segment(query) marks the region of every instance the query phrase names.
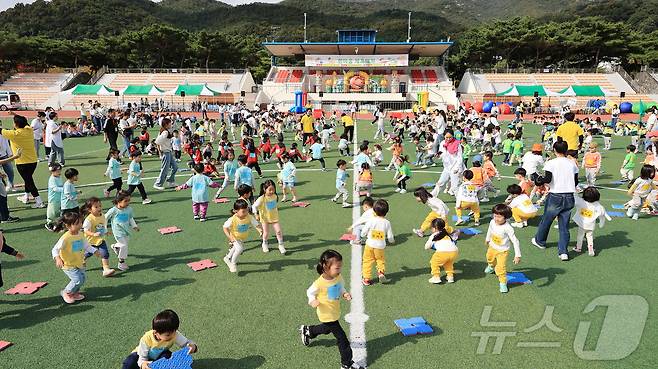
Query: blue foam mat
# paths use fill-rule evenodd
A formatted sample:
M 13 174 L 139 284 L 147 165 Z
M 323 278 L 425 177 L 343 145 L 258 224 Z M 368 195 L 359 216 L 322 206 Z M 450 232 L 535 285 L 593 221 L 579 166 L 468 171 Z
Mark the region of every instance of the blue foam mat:
M 470 236 L 479 234 L 483 233 L 482 231 L 476 228 L 464 228 L 460 230 L 462 234 L 468 235 Z
M 189 353 L 189 348 L 185 347 L 173 353 L 170 359 L 163 358 L 153 362 L 148 366 L 152 369 L 192 369 L 192 364 L 193 360 L 191 355 Z
M 507 275 L 507 283 L 510 284 L 532 284 L 532 282 L 524 273 L 520 272 L 508 272 Z
M 627 215 L 623 212 L 609 211 L 606 213 L 611 217 L 624 217 Z
M 613 204 L 610 206 L 614 209 L 622 210 L 626 208 L 625 207 L 623 204 Z
M 469 216 L 465 215 L 466 216 L 462 216 L 462 220 L 464 221 L 468 221 L 470 218 Z M 452 218 L 452 220 L 456 222 L 459 218 L 455 215 L 453 215 Z

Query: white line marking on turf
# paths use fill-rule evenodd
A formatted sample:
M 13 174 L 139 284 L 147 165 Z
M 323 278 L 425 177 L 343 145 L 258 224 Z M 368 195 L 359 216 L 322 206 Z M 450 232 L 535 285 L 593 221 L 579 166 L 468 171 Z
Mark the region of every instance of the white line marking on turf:
M 350 340 L 353 353 L 353 361 L 359 365 L 365 367 L 367 366 L 367 351 L 366 344 L 365 323 L 369 317 L 365 314 L 364 287 L 361 280 L 362 250 L 361 244 L 354 244 L 350 243 L 351 251 L 350 280 L 350 290 L 352 297 L 350 313 L 345 316 L 345 320 L 350 324 Z M 353 224 L 360 216 L 360 198 L 359 193 L 356 187 L 358 172 L 357 164 L 354 164 L 353 171 L 353 193 L 352 212 Z M 353 155 L 356 155 L 358 148 L 357 141 L 357 134 L 355 129 L 353 140 Z M 360 233 L 360 227 L 356 227 L 353 230 L 354 235 Z

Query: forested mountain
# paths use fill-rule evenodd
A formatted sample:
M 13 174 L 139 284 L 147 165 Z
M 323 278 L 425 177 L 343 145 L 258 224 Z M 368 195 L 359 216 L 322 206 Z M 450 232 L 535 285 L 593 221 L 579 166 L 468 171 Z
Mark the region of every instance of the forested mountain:
M 158 3 L 147 0 L 39 0 L 29 5 L 18 5 L 0 14 L 0 69 L 9 70 L 20 64 L 38 67 L 89 65 L 94 69 L 106 64 L 115 67 L 162 68 L 206 67 L 210 68 L 249 67 L 258 79 L 269 69 L 270 58 L 260 44 L 265 40 L 288 41 L 303 41 L 303 12 L 308 14 L 308 41 L 330 41 L 336 38 L 335 29 L 363 28 L 378 29 L 378 41 L 401 41 L 407 38 L 407 11 L 412 11 L 412 41 L 434 41 L 449 38 L 456 42 L 450 52 L 449 70 L 457 77 L 468 67 L 594 68 L 602 61 L 619 63 L 632 70 L 642 65 L 658 66 L 658 0 L 343 0 L 285 0 L 277 4 L 258 3 L 233 7 L 215 0 L 164 0 Z M 434 59 L 413 62 L 435 62 Z

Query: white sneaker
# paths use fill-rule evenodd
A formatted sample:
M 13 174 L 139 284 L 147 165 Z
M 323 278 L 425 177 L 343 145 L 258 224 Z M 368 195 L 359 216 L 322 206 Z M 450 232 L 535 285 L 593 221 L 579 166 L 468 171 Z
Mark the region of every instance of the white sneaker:
M 396 192 L 398 193 L 402 191 L 401 190 L 400 188 L 396 188 L 395 191 Z
M 521 222 L 514 222 L 510 224 L 512 227 L 519 228 L 523 228 L 524 226 L 525 225 Z
M 568 255 L 566 254 L 560 254 L 559 256 L 560 260 L 564 261 L 568 261 L 569 259 Z
M 262 251 L 265 253 L 269 252 L 269 248 L 267 243 L 262 243 Z
M 143 200 L 142 203 L 144 205 L 146 205 L 152 203 L 152 200 L 147 198 L 148 199 Z
M 403 189 L 398 192 L 402 194 L 407 193 L 407 190 L 406 189 Z
M 117 267 L 119 270 L 124 271 L 128 270 L 129 269 L 128 265 L 124 262 L 120 262 Z
M 635 213 L 632 217 L 633 220 L 638 220 L 639 218 L 639 213 Z
M 176 183 L 174 182 L 168 182 L 167 184 L 167 188 L 173 188 L 177 187 Z
M 107 277 L 112 276 L 115 272 L 115 270 L 113 269 L 105 269 L 104 271 L 103 269 L 102 275 L 103 277 Z
M 225 263 L 229 268 L 230 271 L 231 266 L 231 262 L 229 258 L 227 257 L 229 256 L 225 256 L 223 259 L 223 260 Z
M 438 284 L 442 283 L 440 276 L 434 276 L 428 280 L 428 282 L 434 284 Z
M 232 263 L 231 263 L 227 266 L 229 267 L 229 271 L 232 273 L 237 273 L 237 268 L 236 264 Z
M 589 250 L 591 251 L 588 251 L 589 256 L 595 256 L 595 251 L 593 250 Z
M 422 231 L 419 229 L 412 229 L 412 232 L 418 236 L 419 237 L 423 237 L 424 235 L 423 231 Z
M 281 254 L 284 255 L 285 255 L 287 251 L 283 245 L 282 244 L 278 246 L 278 248 Z
M 16 199 L 24 204 L 27 204 L 29 201 L 27 195 L 22 195 L 24 196 L 20 196 L 16 197 Z
M 344 208 L 350 208 L 351 206 L 351 204 L 347 203 L 343 203 L 342 206 Z
M 534 237 L 531 239 L 531 243 L 535 246 L 540 249 L 545 249 L 546 247 L 539 244 Z
M 454 283 L 454 276 L 448 276 L 446 277 L 447 279 L 447 283 Z
M 42 202 L 38 203 L 36 203 L 31 206 L 32 209 L 39 209 L 44 208 L 47 206 Z
M 489 201 L 491 200 L 487 197 L 484 198 L 479 201 L 482 203 L 490 202 Z
M 164 190 L 165 188 L 164 186 L 160 186 L 156 184 L 155 185 L 154 183 L 153 188 L 159 190 Z

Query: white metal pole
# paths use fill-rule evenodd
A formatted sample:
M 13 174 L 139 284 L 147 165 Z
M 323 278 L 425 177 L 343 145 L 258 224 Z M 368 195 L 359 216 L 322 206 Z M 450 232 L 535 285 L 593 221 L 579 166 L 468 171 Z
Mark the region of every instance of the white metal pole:
M 411 12 L 409 12 L 408 15 L 408 33 L 407 42 L 410 42 L 411 38 Z
M 307 43 L 307 13 L 304 13 L 304 43 Z

